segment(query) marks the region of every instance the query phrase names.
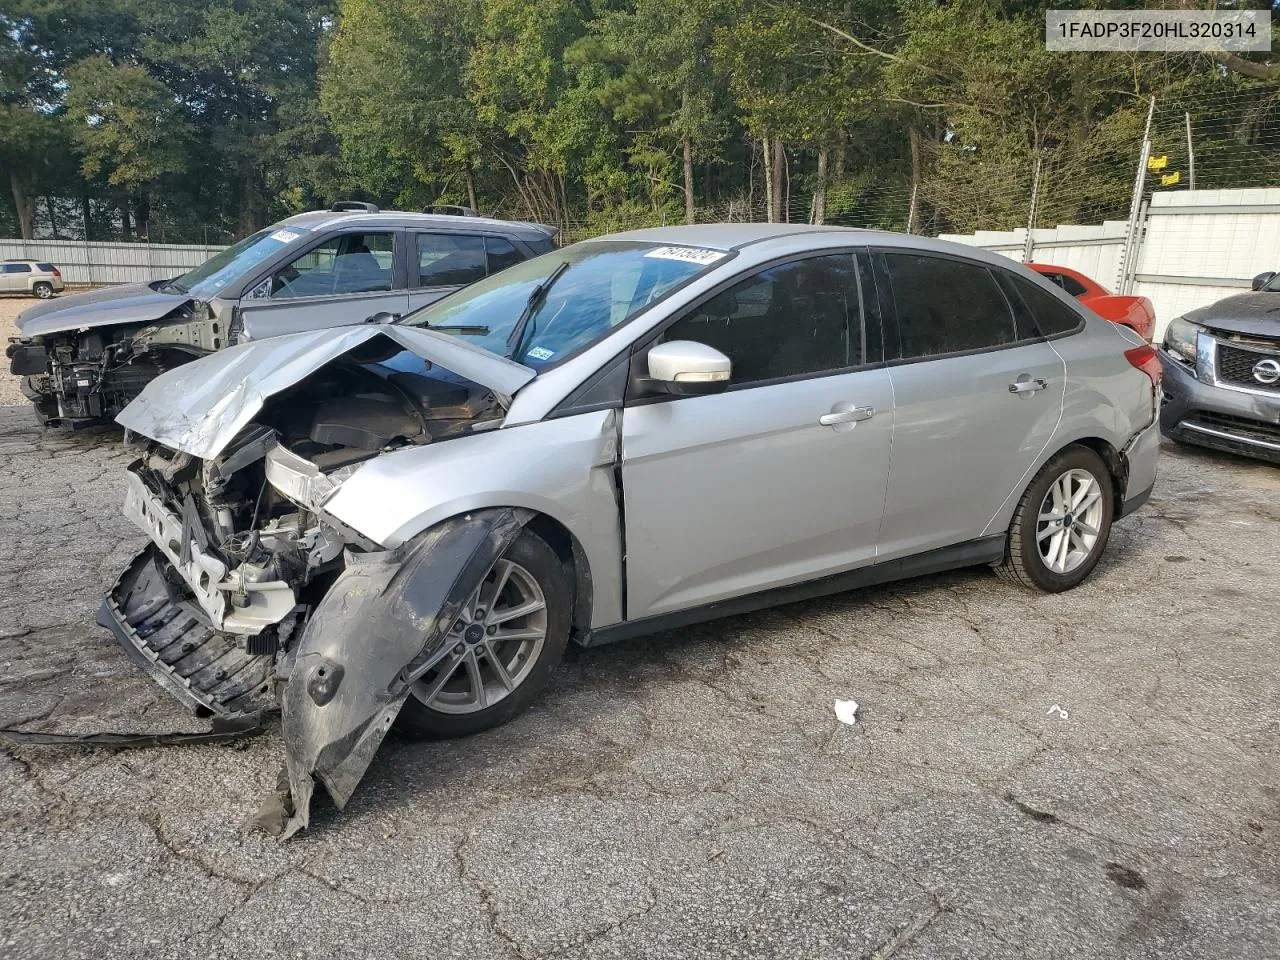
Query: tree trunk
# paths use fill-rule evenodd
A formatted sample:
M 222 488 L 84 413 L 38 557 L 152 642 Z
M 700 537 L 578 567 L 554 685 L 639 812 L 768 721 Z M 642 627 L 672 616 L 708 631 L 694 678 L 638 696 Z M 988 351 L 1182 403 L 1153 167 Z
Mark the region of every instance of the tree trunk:
M 828 171 L 828 147 L 824 145 L 818 148 L 817 161 L 817 176 L 813 202 L 813 211 L 812 222 L 817 225 L 822 225 L 825 221 L 825 207 Z
M 479 211 L 476 193 L 474 174 L 470 166 L 466 166 L 465 175 L 469 206 L 474 210 Z
M 687 224 L 695 223 L 694 180 L 692 148 L 690 137 L 685 136 L 682 141 L 684 190 L 685 196 L 685 219 Z
M 57 240 L 61 239 L 58 226 L 56 209 L 52 197 L 45 197 L 46 208 L 48 215 L 53 239 Z
M 834 179 L 838 182 L 843 179 L 845 174 L 846 162 L 846 137 L 842 134 L 838 139 L 835 152 L 835 162 Z
M 765 136 L 762 140 L 762 149 L 764 168 L 766 216 L 767 222 L 775 222 L 775 208 L 772 140 Z
M 133 202 L 133 216 L 136 229 L 139 239 L 149 240 L 149 198 L 145 192 L 138 195 Z
M 92 240 L 91 233 L 92 210 L 89 196 L 86 192 L 81 194 L 81 206 L 82 222 L 84 233 L 84 242 Z
M 784 144 L 780 137 L 771 138 L 770 147 L 772 152 L 771 169 L 772 184 L 771 189 L 772 201 L 772 208 L 769 219 L 770 222 L 781 222 L 783 218 L 784 186 L 784 178 L 786 158 Z
M 35 203 L 28 195 L 16 171 L 10 170 L 10 185 L 15 206 L 21 239 L 26 240 L 34 240 L 35 208 Z
M 914 231 L 918 222 L 918 198 L 922 167 L 921 144 L 921 135 L 917 126 L 913 123 L 909 128 L 911 159 L 911 182 L 910 207 L 908 213 L 908 231 Z
M 121 217 L 121 232 L 123 240 L 133 240 L 133 235 L 132 224 L 130 211 L 128 203 L 126 202 L 118 205 L 118 209 Z

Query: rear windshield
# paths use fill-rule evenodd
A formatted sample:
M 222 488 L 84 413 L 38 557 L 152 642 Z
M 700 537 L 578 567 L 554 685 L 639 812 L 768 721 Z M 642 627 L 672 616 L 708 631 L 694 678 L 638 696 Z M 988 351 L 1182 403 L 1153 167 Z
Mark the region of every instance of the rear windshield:
M 685 246 L 623 241 L 597 241 L 577 244 L 516 265 L 480 281 L 405 317 L 402 323 L 438 329 L 460 337 L 494 353 L 538 369 L 552 366 L 595 342 L 667 294 L 723 261 L 729 255 L 720 251 Z M 537 286 L 550 280 L 546 295 L 530 312 L 518 344 L 511 342 L 515 327 Z
M 166 289 L 171 292 L 199 297 L 214 297 L 231 282 L 236 281 L 255 266 L 309 232 L 306 228 L 294 225 L 271 227 L 252 235 L 227 248 L 186 274 L 169 283 Z

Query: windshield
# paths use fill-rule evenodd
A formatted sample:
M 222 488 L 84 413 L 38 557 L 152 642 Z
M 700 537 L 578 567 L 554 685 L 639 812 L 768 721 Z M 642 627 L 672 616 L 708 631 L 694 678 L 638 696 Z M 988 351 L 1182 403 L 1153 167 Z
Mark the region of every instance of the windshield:
M 247 271 L 306 233 L 307 229 L 297 226 L 271 227 L 250 236 L 227 248 L 197 267 L 168 284 L 166 291 L 206 298 L 215 296 L 229 283 L 238 279 Z
M 729 256 L 724 252 L 692 247 L 621 241 L 599 241 L 578 244 L 513 266 L 405 317 L 400 323 L 437 329 L 457 336 L 490 351 L 536 369 L 551 366 L 575 352 L 595 342 L 676 287 L 701 274 Z M 518 344 L 507 342 L 537 287 L 550 279 L 542 297 L 535 299 Z

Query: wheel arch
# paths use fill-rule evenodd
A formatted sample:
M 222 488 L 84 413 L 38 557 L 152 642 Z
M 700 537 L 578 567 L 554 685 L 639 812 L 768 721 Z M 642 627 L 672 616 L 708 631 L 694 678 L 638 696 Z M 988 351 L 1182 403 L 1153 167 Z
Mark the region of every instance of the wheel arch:
M 1048 446 L 1043 454 L 1027 471 L 1018 485 L 1014 488 L 983 531 L 983 535 L 997 533 L 1008 528 L 1021 497 L 1051 460 L 1072 447 L 1083 447 L 1097 453 L 1106 465 L 1113 484 L 1113 514 L 1118 516 L 1124 503 L 1128 484 L 1128 463 L 1123 454 L 1107 439 L 1090 433 L 1086 433 Z

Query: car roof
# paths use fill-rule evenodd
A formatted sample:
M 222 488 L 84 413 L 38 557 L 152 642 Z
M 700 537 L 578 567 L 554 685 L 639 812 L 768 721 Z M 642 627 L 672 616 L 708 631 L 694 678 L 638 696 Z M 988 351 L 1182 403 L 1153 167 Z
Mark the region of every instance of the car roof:
M 713 224 L 679 225 L 636 230 L 599 237 L 592 241 L 632 241 L 675 244 L 704 247 L 728 252 L 755 245 L 782 246 L 792 247 L 806 236 L 830 246 L 842 244 L 893 247 L 946 254 L 1011 267 L 1017 262 L 977 247 L 918 235 L 870 229 L 822 225 L 773 223 L 721 223 Z
M 430 214 L 391 210 L 374 212 L 362 211 L 325 211 L 308 211 L 290 217 L 278 223 L 301 226 L 314 230 L 332 227 L 377 226 L 429 227 L 450 232 L 497 232 L 522 237 L 537 238 L 553 236 L 557 232 L 555 228 L 541 224 L 522 221 L 510 221 L 487 217 L 440 214 Z

